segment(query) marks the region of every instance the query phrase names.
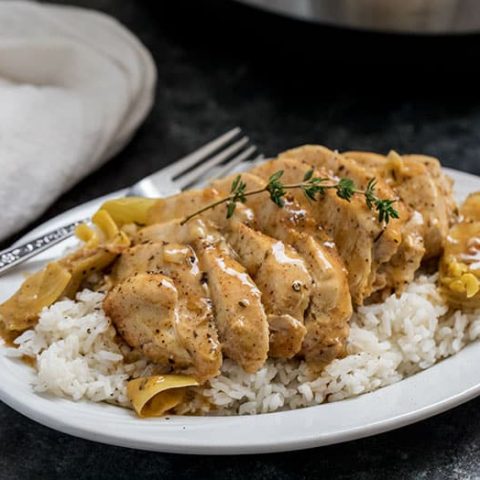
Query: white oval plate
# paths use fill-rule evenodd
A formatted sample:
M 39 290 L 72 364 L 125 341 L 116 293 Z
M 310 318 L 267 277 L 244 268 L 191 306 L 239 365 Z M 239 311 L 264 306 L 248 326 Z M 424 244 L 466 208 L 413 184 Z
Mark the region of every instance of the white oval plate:
M 274 452 L 300 449 L 343 442 L 391 430 L 435 415 L 480 395 L 480 369 L 475 367 L 480 364 L 480 344 L 476 342 L 455 355 L 426 370 L 398 383 L 352 399 L 292 411 L 251 416 L 223 417 L 200 417 L 172 416 L 168 419 L 139 419 L 129 410 L 109 405 L 90 402 L 76 402 L 33 392 L 30 386 L 34 373 L 32 369 L 19 360 L 0 355 L 0 399 L 19 412 L 42 424 L 62 432 L 98 442 L 146 450 L 194 454 L 240 454 Z M 66 243 L 43 254 L 10 274 L 0 278 L 0 301 L 8 298 L 17 288 L 23 279 L 25 272 L 38 269 L 45 262 L 58 257 L 66 247 Z M 75 208 L 49 221 L 30 233 L 24 240 L 93 213 L 105 197 Z M 480 190 L 480 177 L 446 169 L 456 182 L 455 194 L 458 200 L 463 200 L 468 193 Z

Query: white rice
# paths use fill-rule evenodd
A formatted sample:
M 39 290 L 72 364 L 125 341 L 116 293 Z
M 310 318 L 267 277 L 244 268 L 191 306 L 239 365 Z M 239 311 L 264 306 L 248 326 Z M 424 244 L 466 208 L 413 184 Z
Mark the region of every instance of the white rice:
M 7 354 L 13 356 L 25 355 L 36 359 L 37 374 L 33 383 L 34 390 L 40 392 L 50 392 L 58 396 L 70 397 L 74 400 L 87 399 L 98 402 L 107 401 L 125 406 L 130 404 L 126 394 L 126 383 L 129 378 L 141 375 L 148 365 L 144 359 L 127 365 L 124 360 L 125 353 L 114 339 L 116 332 L 110 321 L 105 315 L 102 309 L 103 294 L 85 290 L 77 294 L 76 301 L 68 300 L 59 301 L 50 307 L 43 310 L 34 329 L 26 331 L 16 339 L 17 349 L 7 349 Z
M 480 310 L 470 314 L 457 311 L 447 316 L 448 307 L 436 288 L 436 276 L 422 276 L 412 283 L 400 297 L 390 296 L 384 303 L 361 307 L 352 319 L 348 345 L 348 356 L 332 362 L 317 379 L 310 381 L 305 362 L 269 360 L 261 370 L 254 374 L 247 374 L 230 360 L 224 361 L 222 375 L 210 381 L 210 387 L 205 389 L 204 393 L 222 414 L 255 414 L 315 405 L 328 401 L 336 401 L 368 392 L 399 381 L 406 377 L 431 366 L 439 360 L 455 353 L 480 336 Z
M 423 369 L 428 368 L 438 361 L 459 351 L 468 343 L 480 337 L 480 310 L 469 314 L 458 311 L 448 314 L 448 307 L 436 289 L 436 276 L 422 276 L 412 283 L 400 297 L 392 295 L 384 303 L 361 307 L 352 319 L 348 347 L 348 357 L 331 362 L 317 379 L 310 380 L 305 362 L 270 360 L 256 374 L 247 374 L 232 361 L 225 358 L 220 376 L 213 379 L 201 391 L 212 405 L 214 414 L 256 414 L 316 405 L 326 401 L 335 401 L 365 393 L 396 382 Z M 95 401 L 108 401 L 127 406 L 126 385 L 128 379 L 153 372 L 145 360 L 129 363 L 124 362 L 124 354 L 129 350 L 114 342 L 115 330 L 101 308 L 103 294 L 85 290 L 77 295 L 76 301 L 63 300 L 44 310 L 35 328 L 27 331 L 17 338 L 18 349 L 8 349 L 8 354 L 29 356 L 36 359 L 38 373 L 32 387 L 37 391 L 44 391 L 78 400 L 83 398 Z

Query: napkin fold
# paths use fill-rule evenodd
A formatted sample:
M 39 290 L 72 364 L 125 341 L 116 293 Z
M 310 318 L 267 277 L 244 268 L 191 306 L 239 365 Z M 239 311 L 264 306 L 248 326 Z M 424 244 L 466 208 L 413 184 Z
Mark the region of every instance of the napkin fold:
M 0 240 L 15 232 L 39 215 L 60 195 L 83 177 L 109 159 L 125 145 L 151 108 L 156 78 L 155 66 L 149 53 L 136 37 L 113 18 L 100 13 L 79 8 L 29 2 L 2 0 L 0 7 Z

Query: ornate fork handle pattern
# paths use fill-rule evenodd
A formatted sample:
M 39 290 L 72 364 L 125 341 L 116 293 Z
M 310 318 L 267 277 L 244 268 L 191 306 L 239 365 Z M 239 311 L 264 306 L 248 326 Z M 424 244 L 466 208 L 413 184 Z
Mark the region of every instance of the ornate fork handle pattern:
M 74 234 L 76 226 L 87 221 L 87 219 L 75 222 L 52 231 L 27 243 L 4 250 L 0 252 L 0 274 L 12 268 L 18 264 L 35 255 L 70 237 Z

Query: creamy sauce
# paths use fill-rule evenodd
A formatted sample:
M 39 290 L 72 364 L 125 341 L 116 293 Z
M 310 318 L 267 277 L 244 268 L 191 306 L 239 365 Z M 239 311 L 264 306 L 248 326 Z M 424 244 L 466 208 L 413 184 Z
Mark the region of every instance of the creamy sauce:
M 470 239 L 468 243 L 468 249 L 466 253 L 460 255 L 460 260 L 469 265 L 470 270 L 480 270 L 480 237 L 475 237 Z
M 447 242 L 453 245 L 458 245 L 460 243 L 458 239 L 450 235 L 449 234 L 446 238 Z
M 181 264 L 184 260 L 189 254 L 190 252 L 189 248 L 185 246 L 181 246 L 172 244 L 164 246 L 164 257 L 167 262 Z
M 22 361 L 26 364 L 33 368 L 36 368 L 36 359 L 32 357 L 25 355 L 24 354 L 21 358 Z
M 322 265 L 324 271 L 329 271 L 333 268 L 331 263 L 330 262 L 326 257 L 324 253 L 321 249 L 317 248 L 315 251 L 315 255 L 317 259 Z
M 164 278 L 161 283 L 163 288 L 164 287 L 165 287 L 175 292 L 177 292 L 177 290 L 174 284 L 170 279 Z
M 418 211 L 416 209 L 413 213 L 411 218 L 410 221 L 411 222 L 416 225 L 423 225 L 424 223 L 424 218 L 422 214 Z
M 7 329 L 5 325 L 0 320 L 0 337 L 5 341 L 6 345 L 10 346 L 11 347 L 16 347 L 16 346 L 13 342 L 16 337 L 16 336 L 20 334 L 20 332 L 12 331 Z
M 248 286 L 251 290 L 252 294 L 260 297 L 261 293 L 256 286 L 251 280 L 249 276 L 246 272 L 241 272 L 231 267 L 227 266 L 224 259 L 217 257 L 215 260 L 220 269 L 228 275 L 232 276 L 238 279 L 243 285 Z
M 281 264 L 288 265 L 293 265 L 300 268 L 304 271 L 306 271 L 303 261 L 299 259 L 288 256 L 285 250 L 285 244 L 279 241 L 274 243 L 271 247 L 272 254 L 277 262 Z

